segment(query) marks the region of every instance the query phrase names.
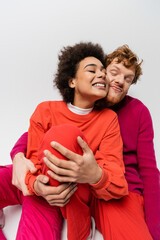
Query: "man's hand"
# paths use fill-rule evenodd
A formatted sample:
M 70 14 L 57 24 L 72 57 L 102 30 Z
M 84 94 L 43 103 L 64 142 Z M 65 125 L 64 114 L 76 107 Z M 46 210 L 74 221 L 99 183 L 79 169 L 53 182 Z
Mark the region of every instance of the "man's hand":
M 43 175 L 38 175 L 34 184 L 34 188 L 37 194 L 43 197 L 50 205 L 62 207 L 66 205 L 70 200 L 71 197 L 77 189 L 77 184 L 73 183 L 64 183 L 56 187 L 45 185 L 49 182 L 49 178 L 47 176 Z
M 25 158 L 24 153 L 17 153 L 14 158 L 13 161 L 13 167 L 12 180 L 12 184 L 16 186 L 18 189 L 22 191 L 24 196 L 30 195 L 26 185 L 25 182 L 25 177 L 28 171 L 32 172 L 30 173 L 34 173 L 38 170 L 34 167 L 34 164 L 29 160 Z
M 94 184 L 98 182 L 101 178 L 102 176 L 102 170 L 97 163 L 94 157 L 93 153 L 85 141 L 80 137 L 77 138 L 78 143 L 82 149 L 83 153 L 83 156 L 82 156 L 71 151 L 64 147 L 60 144 L 56 142 L 52 142 L 51 144 L 54 149 L 55 149 L 68 159 L 68 160 L 59 159 L 47 150 L 44 151 L 46 158 L 45 156 L 44 160 L 47 166 L 52 170 L 47 172 L 51 177 L 60 182 L 70 182 L 85 183 Z

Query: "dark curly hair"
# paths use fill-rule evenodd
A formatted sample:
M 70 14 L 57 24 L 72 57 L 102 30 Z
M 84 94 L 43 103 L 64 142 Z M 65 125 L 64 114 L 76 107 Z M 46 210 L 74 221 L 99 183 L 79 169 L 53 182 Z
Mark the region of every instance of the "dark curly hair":
M 140 63 L 139 60 L 137 56 L 134 52 L 132 52 L 128 45 L 124 45 L 118 48 L 110 54 L 109 53 L 106 57 L 106 64 L 107 66 L 111 64 L 111 62 L 115 59 L 117 59 L 117 63 L 121 63 L 122 62 L 126 68 L 134 67 L 135 69 L 135 76 L 133 80 L 132 84 L 135 84 L 139 78 L 142 74 L 142 70 L 141 65 L 143 61 L 142 59 Z
M 63 48 L 60 53 L 58 57 L 59 60 L 57 72 L 55 76 L 54 82 L 54 86 L 56 86 L 59 90 L 65 102 L 73 102 L 74 96 L 74 89 L 69 87 L 69 83 L 68 85 L 69 80 L 75 77 L 80 61 L 87 57 L 91 56 L 96 58 L 100 60 L 105 67 L 105 55 L 102 48 L 99 44 L 94 44 L 90 42 L 84 43 L 86 42 L 81 42 L 72 46 L 68 46 Z

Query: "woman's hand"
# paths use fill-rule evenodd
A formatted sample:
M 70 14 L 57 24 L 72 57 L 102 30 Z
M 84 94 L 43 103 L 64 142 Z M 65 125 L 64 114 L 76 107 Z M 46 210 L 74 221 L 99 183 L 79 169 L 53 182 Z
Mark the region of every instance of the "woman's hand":
M 38 175 L 34 184 L 34 189 L 38 195 L 42 196 L 50 205 L 62 207 L 66 205 L 70 200 L 71 197 L 77 189 L 77 184 L 75 183 L 64 183 L 56 187 L 45 185 L 48 183 L 49 179 L 47 176 L 43 175 Z
M 13 160 L 13 167 L 12 180 L 12 184 L 16 186 L 18 189 L 22 191 L 24 196 L 30 195 L 30 194 L 27 187 L 25 183 L 25 177 L 28 171 L 32 172 L 30 173 L 35 173 L 37 170 L 34 165 L 31 161 L 25 158 L 24 153 L 20 153 L 22 152 L 16 154 Z
M 51 205 L 62 207 L 66 205 L 70 200 L 71 197 L 77 189 L 77 184 L 73 183 L 64 183 L 57 187 L 54 187 L 46 185 L 48 183 L 49 179 L 47 176 L 43 175 L 39 175 L 36 180 L 34 184 L 34 188 L 38 195 L 42 196 L 47 202 Z M 22 191 L 24 196 L 30 195 L 30 194 L 25 183 L 25 177 L 27 172 L 30 171 L 34 174 L 37 170 L 34 166 L 34 165 L 30 160 L 26 159 L 23 153 L 19 153 L 17 154 L 16 154 L 13 160 L 12 184 L 16 186 L 18 189 Z
M 49 169 L 48 173 L 51 177 L 60 182 L 70 182 L 85 183 L 94 184 L 98 182 L 101 178 L 102 176 L 102 170 L 95 160 L 93 153 L 85 141 L 80 137 L 77 138 L 78 143 L 82 149 L 83 153 L 83 155 L 82 156 L 71 151 L 64 147 L 60 144 L 56 142 L 52 142 L 51 144 L 54 149 L 55 149 L 68 159 L 68 161 L 66 160 L 60 159 L 55 156 L 52 154 L 47 150 L 45 150 L 45 156 L 44 160 L 46 164 L 51 170 L 51 172 Z

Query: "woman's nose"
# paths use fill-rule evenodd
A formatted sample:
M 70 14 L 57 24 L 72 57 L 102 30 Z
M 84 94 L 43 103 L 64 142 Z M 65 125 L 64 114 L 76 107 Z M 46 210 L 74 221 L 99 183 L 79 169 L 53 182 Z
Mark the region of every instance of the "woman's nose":
M 105 79 L 106 77 L 106 73 L 103 71 L 99 70 L 98 73 L 98 77 L 101 78 Z

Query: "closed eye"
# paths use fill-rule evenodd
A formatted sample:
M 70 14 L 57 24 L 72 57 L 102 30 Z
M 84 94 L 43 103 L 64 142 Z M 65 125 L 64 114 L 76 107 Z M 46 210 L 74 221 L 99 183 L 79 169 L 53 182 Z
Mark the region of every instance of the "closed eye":
M 111 75 L 116 76 L 118 73 L 115 71 L 111 71 L 111 73 L 110 71 Z
M 133 79 L 133 77 L 126 77 L 125 79 L 127 83 L 132 83 Z

